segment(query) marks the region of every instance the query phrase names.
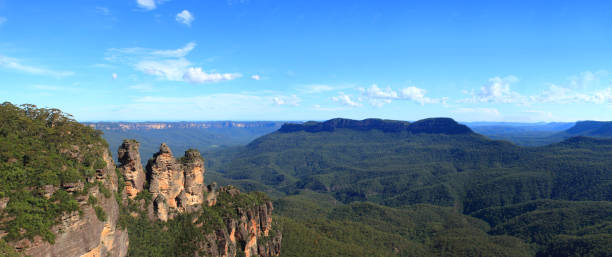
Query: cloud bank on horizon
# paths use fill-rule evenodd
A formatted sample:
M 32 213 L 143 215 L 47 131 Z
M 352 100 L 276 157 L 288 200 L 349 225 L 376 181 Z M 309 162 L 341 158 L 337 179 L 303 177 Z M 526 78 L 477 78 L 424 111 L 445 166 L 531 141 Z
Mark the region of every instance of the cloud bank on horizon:
M 608 60 L 612 59 L 612 22 L 606 14 L 612 3 L 596 1 L 551 4 L 528 1 L 518 4 L 477 1 L 470 6 L 455 4 L 398 3 L 309 1 L 303 2 L 160 0 L 132 0 L 108 3 L 80 2 L 71 7 L 42 2 L 33 8 L 24 3 L 8 2 L 0 6 L 0 91 L 4 101 L 60 108 L 81 120 L 319 120 L 337 117 L 361 119 L 371 117 L 411 120 L 435 116 L 447 116 L 464 121 L 545 121 L 612 120 L 612 65 Z

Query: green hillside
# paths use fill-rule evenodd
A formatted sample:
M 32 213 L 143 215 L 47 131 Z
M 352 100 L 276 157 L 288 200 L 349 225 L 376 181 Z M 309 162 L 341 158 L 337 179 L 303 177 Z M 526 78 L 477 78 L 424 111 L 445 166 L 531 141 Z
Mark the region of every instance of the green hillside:
M 55 235 L 49 230 L 52 226 L 59 223 L 61 214 L 79 210 L 79 205 L 75 199 L 78 196 L 87 195 L 87 189 L 94 185 L 86 181 L 95 175 L 95 170 L 106 166 L 102 152 L 109 147 L 100 136 L 100 132 L 76 122 L 68 115 L 57 109 L 38 108 L 33 105 L 16 106 L 6 102 L 0 105 L 0 200 L 4 203 L 0 211 L 0 230 L 7 233 L 3 240 L 12 241 L 24 238 L 32 239 L 36 236 L 42 236 L 46 241 L 53 242 Z M 85 184 L 84 189 L 73 188 L 76 181 Z
M 495 256 L 543 255 L 571 256 L 575 254 L 605 251 L 597 242 L 609 242 L 609 205 L 612 197 L 612 140 L 575 137 L 556 144 L 539 147 L 520 147 L 508 142 L 491 140 L 470 131 L 455 132 L 460 125 L 446 120 L 429 119 L 415 123 L 421 128 L 436 128 L 413 130 L 409 127 L 414 123 L 377 120 L 379 124 L 334 120 L 325 124 L 310 123 L 293 125 L 257 139 L 237 152 L 226 155 L 216 154 L 226 159 L 221 165 L 212 167 L 221 182 L 237 184 L 247 189 L 265 190 L 278 198 L 277 204 L 287 230 L 296 230 L 300 240 L 322 239 L 299 249 L 287 246 L 297 253 L 331 256 L 338 255 L 354 256 L 425 255 L 472 256 L 476 253 Z M 335 249 L 347 249 L 342 252 L 312 253 L 312 247 L 322 252 L 319 242 Z M 425 232 L 441 223 L 442 228 L 434 233 Z M 401 242 L 407 248 L 395 249 L 392 242 Z M 372 244 L 387 245 L 372 252 Z M 461 219 L 462 223 L 443 224 Z M 483 249 L 461 249 L 469 246 Z M 514 242 L 511 246 L 500 243 Z M 467 238 L 478 244 L 466 242 Z

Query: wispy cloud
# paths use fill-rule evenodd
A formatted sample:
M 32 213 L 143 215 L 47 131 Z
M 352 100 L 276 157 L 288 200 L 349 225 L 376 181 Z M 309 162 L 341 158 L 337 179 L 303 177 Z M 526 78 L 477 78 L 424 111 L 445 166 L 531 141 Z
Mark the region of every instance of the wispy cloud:
M 591 71 L 585 71 L 580 73 L 576 75 L 570 76 L 568 79 L 568 87 L 576 89 L 585 89 L 590 87 L 598 83 L 602 78 L 607 76 L 608 72 L 604 70 L 603 70 L 593 72 Z
M 21 60 L 14 58 L 9 57 L 0 55 L 0 67 L 30 74 L 37 75 L 43 75 L 57 77 L 63 77 L 70 76 L 75 73 L 71 71 L 61 71 L 55 70 L 23 64 Z
M 397 91 L 392 89 L 389 87 L 382 89 L 375 84 L 367 88 L 361 88 L 359 89 L 364 97 L 369 100 L 370 103 L 375 106 L 381 106 L 385 104 L 390 103 L 394 100 L 406 100 L 421 104 L 422 105 L 426 104 L 441 103 L 445 102 L 447 100 L 444 98 L 431 98 L 426 96 L 427 91 L 424 89 L 412 86 L 407 87 Z
M 612 103 L 612 87 L 594 89 L 593 86 L 597 85 L 601 79 L 609 74 L 605 71 L 601 71 L 593 72 L 588 71 L 569 77 L 564 85 L 553 84 L 549 84 L 548 88 L 538 93 L 529 95 L 519 93 L 511 88 L 512 85 L 520 80 L 515 76 L 499 77 L 489 78 L 489 83 L 481 87 L 477 93 L 473 92 L 465 92 L 471 95 L 471 98 L 463 99 L 458 102 L 471 103 L 499 103 L 525 105 L 529 105 L 545 103 L 565 104 L 574 103 L 608 104 Z
M 298 90 L 304 93 L 311 94 L 321 93 L 336 90 L 341 88 L 339 87 L 334 87 L 329 85 L 321 84 L 314 84 L 312 85 L 308 85 L 298 88 Z
M 186 75 L 188 68 L 191 64 L 187 59 L 183 58 L 179 58 L 177 59 L 151 60 L 146 60 L 140 61 L 135 64 L 135 69 L 142 72 L 146 74 L 152 75 L 172 81 L 183 81 L 184 75 Z
M 183 10 L 183 11 L 177 14 L 176 17 L 176 21 L 180 23 L 182 23 L 188 26 L 192 25 L 191 24 L 194 20 L 195 19 L 193 15 L 187 10 Z
M 156 8 L 157 6 L 156 1 L 154 0 L 136 0 L 137 5 L 141 8 L 147 10 L 152 10 Z
M 0 16 L 0 25 L 1 25 L 7 21 L 7 18 L 3 17 Z
M 111 14 L 111 12 L 109 8 L 100 6 L 97 6 L 96 9 L 96 13 L 106 16 L 110 16 Z
M 114 48 L 107 50 L 105 60 L 112 62 L 125 63 L 133 66 L 135 70 L 142 72 L 142 73 L 155 76 L 159 78 L 171 81 L 182 81 L 192 83 L 210 83 L 237 79 L 243 75 L 236 73 L 226 73 L 208 72 L 204 71 L 202 67 L 194 67 L 190 61 L 185 57 L 197 46 L 193 41 L 181 48 L 165 50 L 142 48 L 138 47 L 130 48 Z
M 481 86 L 480 90 L 476 93 L 469 93 L 473 96 L 469 99 L 463 99 L 462 102 L 483 103 L 513 103 L 526 104 L 527 99 L 523 96 L 517 92 L 511 89 L 511 85 L 519 81 L 519 79 L 515 76 L 510 75 L 505 77 L 496 77 L 490 78 L 486 85 Z
M 183 76 L 183 80 L 190 83 L 207 83 L 218 82 L 222 81 L 231 80 L 241 77 L 241 74 L 235 73 L 210 73 L 204 72 L 201 68 L 190 68 L 185 72 Z
M 250 77 L 254 80 L 259 81 L 261 79 L 260 75 L 254 74 L 256 75 L 253 75 Z
M 356 101 L 352 98 L 353 97 L 342 92 L 341 92 L 336 96 L 332 97 L 332 99 L 334 102 L 338 102 L 342 104 L 347 106 L 354 107 L 362 106 L 363 105 L 359 102 Z
M 571 103 L 588 103 L 597 104 L 612 103 L 612 88 L 610 87 L 604 89 L 583 93 L 577 91 L 573 89 L 555 85 L 550 85 L 549 88 L 538 95 L 532 96 L 530 98 L 533 102 L 566 104 Z
M 111 77 L 112 77 L 113 80 L 116 80 L 118 77 L 117 73 L 112 73 Z
M 276 96 L 272 99 L 275 105 L 283 105 L 298 106 L 301 101 L 301 99 L 295 95 L 290 95 L 288 96 Z

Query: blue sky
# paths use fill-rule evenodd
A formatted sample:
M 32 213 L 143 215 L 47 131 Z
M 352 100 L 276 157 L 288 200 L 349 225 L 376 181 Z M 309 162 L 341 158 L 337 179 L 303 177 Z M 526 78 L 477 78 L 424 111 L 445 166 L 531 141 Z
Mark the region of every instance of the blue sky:
M 133 0 L 99 1 L 93 0 L 41 1 L 0 0 L 0 100 L 62 109 L 81 121 L 114 120 L 321 120 L 337 117 L 361 119 L 371 117 L 411 120 L 429 117 L 451 117 L 461 121 L 541 121 L 612 120 L 612 3 L 605 1 L 340 1 L 202 0 Z

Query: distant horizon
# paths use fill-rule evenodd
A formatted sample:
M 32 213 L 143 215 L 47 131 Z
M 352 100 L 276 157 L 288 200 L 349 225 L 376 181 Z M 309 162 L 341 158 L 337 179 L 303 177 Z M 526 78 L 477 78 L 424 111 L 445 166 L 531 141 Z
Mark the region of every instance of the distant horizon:
M 183 122 L 187 123 L 192 122 L 198 123 L 199 122 L 267 122 L 310 122 L 308 121 L 323 122 L 331 119 L 326 119 L 324 120 L 139 120 L 110 120 L 88 121 L 77 121 L 80 123 L 123 123 L 121 122 L 130 123 L 179 123 Z M 429 117 L 432 118 L 450 118 L 454 120 L 459 123 L 469 123 L 498 124 L 546 124 L 563 123 L 563 124 L 580 122 L 586 121 L 609 122 L 605 120 L 588 120 L 566 121 L 537 122 L 524 122 L 502 121 L 465 121 L 457 120 L 451 117 Z M 383 120 L 392 120 L 412 122 L 419 120 L 409 120 L 387 119 Z M 376 119 L 380 119 L 375 117 L 369 117 L 371 118 L 357 119 L 351 119 L 353 120 Z M 337 118 L 349 119 L 350 118 L 336 117 Z

